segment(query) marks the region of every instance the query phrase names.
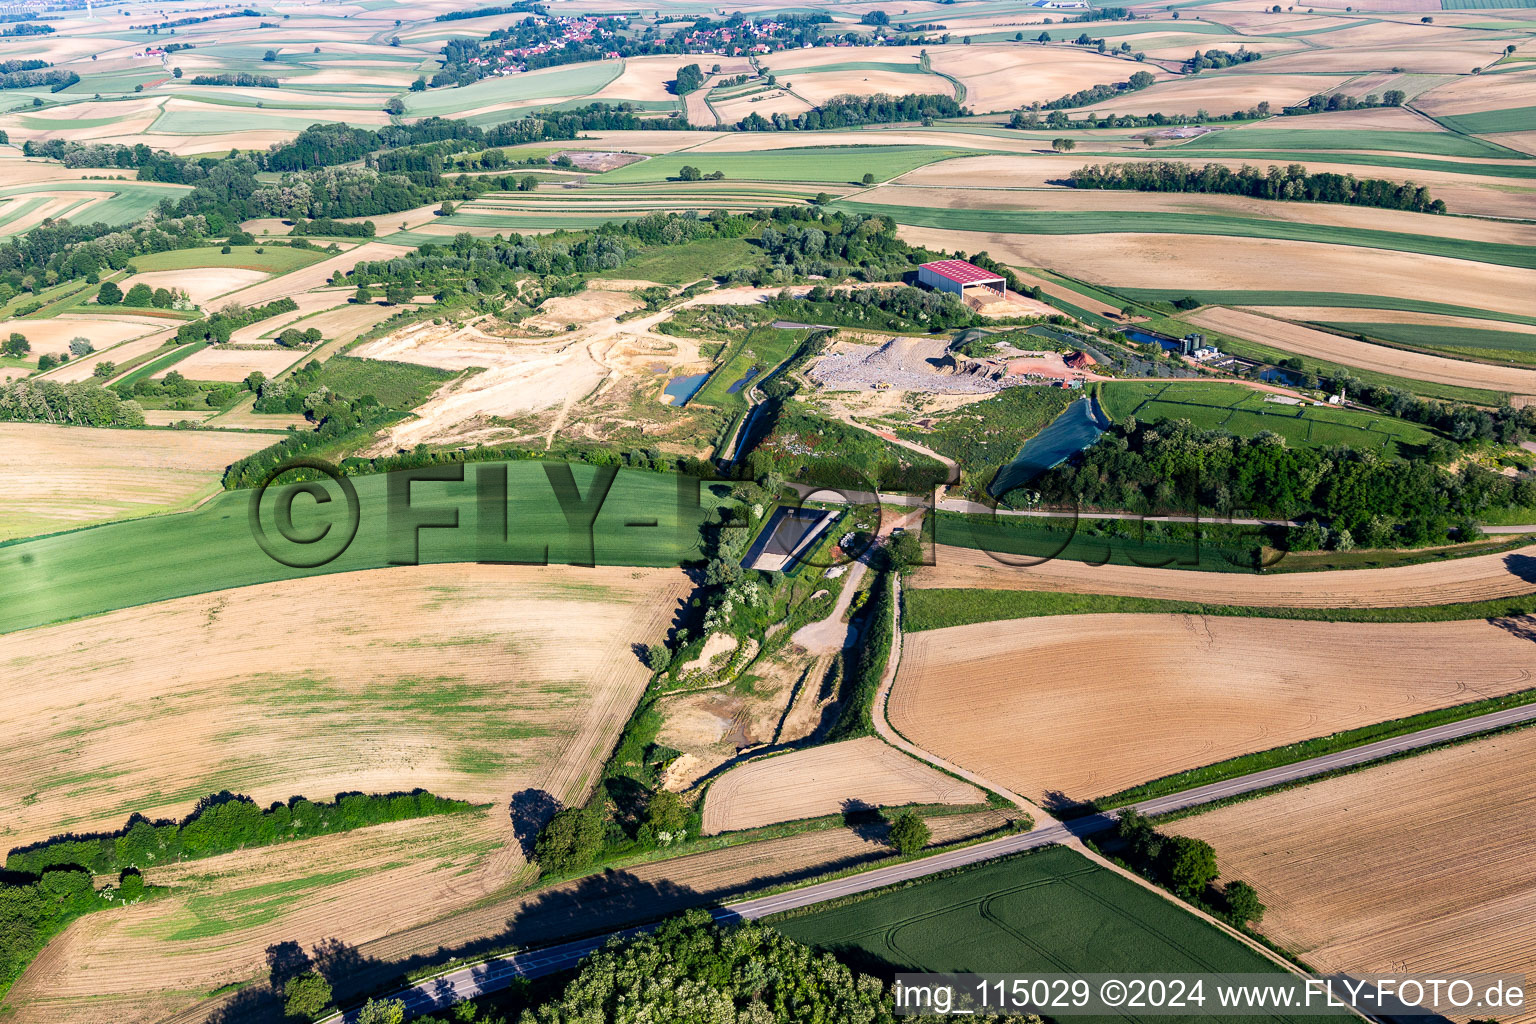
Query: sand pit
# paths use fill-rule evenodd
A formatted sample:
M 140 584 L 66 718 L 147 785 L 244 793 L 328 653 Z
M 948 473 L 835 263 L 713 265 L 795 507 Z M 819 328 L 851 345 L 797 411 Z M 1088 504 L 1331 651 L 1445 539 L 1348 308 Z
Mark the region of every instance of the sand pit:
M 910 804 L 976 804 L 985 798 L 981 790 L 918 761 L 872 736 L 811 748 L 744 764 L 730 770 L 711 784 L 704 808 L 703 827 L 707 834 L 752 828 L 779 822 L 836 814 L 858 807 L 892 807 Z
M 1366 343 L 1241 310 L 1218 307 L 1200 311 L 1188 318 L 1191 323 L 1263 343 L 1298 354 L 1405 377 L 1467 387 L 1506 391 L 1518 394 L 1536 394 L 1536 370 L 1476 363 Z M 1497 327 L 1496 322 L 1483 321 L 1485 327 Z
M 7 498 L 0 512 L 0 541 L 188 507 L 218 490 L 221 473 L 230 463 L 270 444 L 270 437 L 228 432 L 117 430 L 24 423 L 4 423 L 0 425 L 0 477 L 6 481 Z
M 271 378 L 310 354 L 311 349 L 291 349 L 274 346 L 264 346 L 260 348 L 232 348 L 225 346 L 213 346 L 197 352 L 153 375 L 154 379 L 162 378 L 171 371 L 175 371 L 192 380 L 231 382 L 243 381 L 251 372 L 259 371 Z
M 891 724 L 913 743 L 1033 798 L 1086 800 L 1114 793 L 1126 787 L 1243 754 L 1442 707 L 1517 691 L 1536 684 L 1531 640 L 1485 620 L 1428 624 L 1356 624 L 1145 614 L 1107 614 L 1039 618 L 979 624 L 908 634 L 889 708 Z
M 1303 955 L 1318 972 L 1387 973 L 1494 973 L 1527 971 L 1536 958 L 1536 859 L 1529 855 L 1536 836 L 1536 730 L 1527 730 L 1451 747 L 1170 823 L 1168 831 L 1206 839 L 1215 846 L 1222 875 L 1251 882 L 1268 908 L 1261 929 L 1272 941 Z M 1536 1012 L 1501 1013 L 1500 1021 L 1530 1023 Z
M 1536 547 L 1391 568 L 1282 573 L 1262 575 L 1155 568 L 1108 564 L 1100 566 L 1060 559 L 1029 566 L 1008 565 L 980 550 L 942 545 L 936 549 L 934 565 L 918 569 L 910 584 L 913 588 L 974 588 L 1116 595 L 1263 607 L 1406 607 L 1482 601 L 1536 592 Z
M 1108 233 L 1076 236 L 1037 236 L 901 226 L 901 238 L 941 250 L 988 251 L 995 259 L 1019 266 L 1047 266 L 1084 281 L 1134 288 L 1188 289 L 1193 281 L 1210 290 L 1272 289 L 1278 281 L 1290 290 L 1336 292 L 1344 288 L 1353 293 L 1426 300 L 1536 316 L 1536 293 L 1529 270 L 1406 252 L 1269 239 L 1163 234 Z

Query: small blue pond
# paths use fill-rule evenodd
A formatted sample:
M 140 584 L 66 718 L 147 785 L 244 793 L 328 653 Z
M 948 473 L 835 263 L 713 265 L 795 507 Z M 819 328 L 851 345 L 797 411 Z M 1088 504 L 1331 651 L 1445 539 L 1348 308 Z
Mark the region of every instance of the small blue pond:
M 1016 457 L 999 471 L 987 490 L 995 498 L 1010 490 L 1027 484 L 1048 470 L 1096 442 L 1110 423 L 1091 397 L 1074 402 L 1043 430 L 1025 443 Z
M 1132 327 L 1122 328 L 1123 333 L 1132 340 L 1141 344 L 1158 344 L 1164 349 L 1170 351 L 1178 351 L 1181 344 L 1179 340 L 1167 336 L 1155 334 Z
M 672 399 L 670 404 L 676 407 L 685 405 L 704 385 L 710 375 L 706 372 L 698 374 L 674 377 L 664 386 L 663 393 Z
M 733 383 L 727 388 L 727 393 L 734 394 L 741 390 L 758 375 L 761 369 L 760 367 L 754 366 L 747 371 L 744 376 Z

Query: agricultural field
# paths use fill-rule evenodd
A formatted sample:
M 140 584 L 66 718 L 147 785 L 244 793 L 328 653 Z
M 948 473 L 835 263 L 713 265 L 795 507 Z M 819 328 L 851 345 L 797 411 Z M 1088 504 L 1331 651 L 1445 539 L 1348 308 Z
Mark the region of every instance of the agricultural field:
M 889 710 L 892 725 L 912 742 L 1048 805 L 1087 801 L 1145 781 L 1237 756 L 1372 723 L 1529 688 L 1530 642 L 1498 621 L 1387 624 L 1311 622 L 1171 615 L 1093 614 L 967 625 L 908 635 Z M 1050 673 L 1020 673 L 1020 664 L 1050 665 Z
M 1177 381 L 1169 383 L 1116 382 L 1103 384 L 1099 398 L 1107 415 L 1118 421 L 1134 416 L 1138 421 L 1187 420 L 1199 429 L 1220 430 L 1245 437 L 1266 431 L 1280 435 L 1290 446 L 1321 447 L 1340 445 L 1377 451 L 1389 459 L 1423 449 L 1437 437 L 1433 432 L 1409 422 L 1375 414 L 1306 403 L 1280 395 L 1267 395 L 1241 385 Z
M 1300 608 L 1408 608 L 1481 602 L 1536 593 L 1536 548 L 1467 555 L 1403 566 L 1298 572 L 1283 572 L 1292 559 L 1283 560 L 1266 574 L 1203 572 L 1110 562 L 1105 564 L 1061 558 L 1039 560 L 1011 557 L 1005 550 L 995 554 L 977 547 L 941 545 L 935 549 L 933 565 L 917 569 L 909 584 L 911 588 L 956 591 L 987 589 L 1116 596 L 1251 607 Z
M 8 498 L 0 517 L 0 541 L 72 529 L 114 520 L 180 511 L 220 491 L 220 477 L 228 464 L 272 442 L 271 436 L 238 432 L 131 431 L 23 423 L 4 423 L 0 425 L 0 465 L 4 466 Z
M 1273 942 L 1304 957 L 1316 970 L 1497 972 L 1517 970 L 1531 961 L 1536 940 L 1531 931 L 1532 866 L 1527 852 L 1536 788 L 1530 769 L 1536 731 L 1528 729 L 1428 753 L 1171 822 L 1167 831 L 1206 839 L 1216 847 L 1221 871 L 1251 881 L 1268 908 L 1261 930 Z M 1532 1014 L 1523 1011 L 1500 1019 L 1525 1022 Z
M 1287 9 L 1246 0 L 1081 8 L 989 0 L 613 5 L 373 0 L 251 8 L 131 1 L 119 6 L 21 5 L 0 23 L 0 596 L 0 663 L 7 667 L 0 848 L 187 814 L 223 789 L 257 802 L 425 790 L 471 807 L 216 854 L 145 859 L 146 899 L 98 858 L 68 901 L 21 874 L 0 879 L 0 1019 L 9 1024 L 191 1024 L 352 1014 L 366 996 L 510 949 L 541 970 L 539 946 L 833 878 L 779 927 L 857 969 L 1282 971 L 1281 960 L 1108 863 L 1062 846 L 937 877 L 933 853 L 1018 832 L 1016 800 L 1036 816 L 1125 803 L 1387 734 L 1531 705 L 1536 545 L 1536 24 L 1525 0 L 1344 0 Z M 1491 829 L 1496 778 L 1510 813 L 1526 819 L 1530 731 L 1503 734 L 1158 825 L 1212 840 L 1225 879 L 1250 879 L 1270 906 L 1263 937 L 1320 969 L 1518 968 L 1531 958 L 1528 828 Z M 759 571 L 759 531 L 813 487 L 858 481 L 896 500 L 842 507 L 802 565 Z M 1298 523 L 1138 521 L 1134 509 L 1163 506 L 1163 457 L 1231 473 L 1227 492 Z M 917 265 L 953 257 L 1008 279 L 1008 296 L 935 294 Z M 1073 520 L 1052 480 L 1027 484 L 1036 460 L 1072 459 L 1101 516 Z M 1129 418 L 1281 438 L 1289 453 L 1143 430 L 1118 449 Z M 280 973 L 312 950 L 331 1006 L 297 1006 Z M 1237 360 L 1186 360 L 1132 330 L 1204 338 Z M 1368 386 L 1336 407 L 1319 383 L 1342 369 Z M 171 307 L 113 301 L 138 286 L 179 290 Z M 889 892 L 859 872 L 886 863 L 915 881 Z M 798 1009 L 766 1002 L 741 1014 L 792 1024 Z M 490 994 L 519 971 L 464 970 Z
M 650 674 L 631 650 L 632 639 L 660 636 L 689 587 L 683 573 L 673 570 L 596 569 L 580 574 L 550 567 L 408 567 L 272 584 L 151 605 L 93 620 L 10 635 L 4 640 L 16 690 L 14 729 L 28 736 L 7 765 L 7 845 L 19 845 L 57 832 L 119 826 L 128 813 L 185 814 L 199 796 L 228 787 L 265 802 L 299 793 L 320 797 L 346 791 L 388 792 L 419 787 L 505 809 L 519 792 L 564 805 L 583 798 Z M 280 854 L 235 855 L 167 870 L 178 897 L 141 916 L 90 923 L 103 931 L 82 949 L 67 938 L 53 955 L 111 964 L 121 941 L 140 944 L 142 972 L 113 991 L 131 998 L 186 998 L 187 980 L 195 976 L 207 990 L 256 972 L 263 948 L 278 937 L 348 935 L 350 942 L 376 938 L 497 890 L 520 872 L 519 819 L 476 813 L 467 820 L 429 819 L 284 847 Z M 607 640 L 570 650 L 562 631 L 577 619 L 601 631 Z M 422 889 L 405 902 L 379 900 L 380 886 Z M 41 1010 L 72 986 L 44 986 Z M 360 600 L 375 610 L 364 625 L 353 612 Z M 292 758 L 293 742 L 321 756 Z M 35 965 L 41 982 L 52 975 L 47 961 Z M 247 953 L 230 960 L 231 940 Z
M 751 828 L 778 822 L 846 812 L 851 808 L 897 807 L 910 804 L 980 804 L 985 795 L 974 786 L 941 773 L 871 736 L 761 759 L 730 770 L 711 784 L 704 807 L 703 828 L 707 834 Z
M 867 963 L 885 964 L 903 971 L 962 972 L 1097 972 L 1115 970 L 1143 972 L 1197 971 L 1267 973 L 1282 970 L 1263 955 L 1183 909 L 1071 849 L 1057 845 L 1010 860 L 964 870 L 948 876 L 770 923 L 791 937 L 814 946 L 858 952 Z

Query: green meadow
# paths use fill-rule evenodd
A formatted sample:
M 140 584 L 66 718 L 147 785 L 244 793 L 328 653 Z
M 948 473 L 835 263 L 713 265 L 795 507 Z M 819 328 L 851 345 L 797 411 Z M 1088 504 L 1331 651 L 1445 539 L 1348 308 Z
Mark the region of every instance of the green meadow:
M 1224 430 L 1239 436 L 1252 436 L 1266 430 L 1284 437 L 1288 444 L 1299 447 L 1324 447 L 1340 445 L 1376 450 L 1391 458 L 1430 443 L 1437 435 L 1421 426 L 1390 417 L 1328 406 L 1292 405 L 1266 401 L 1266 396 L 1242 385 L 1207 382 L 1126 381 L 1103 384 L 1099 400 L 1109 416 L 1120 421 L 1132 416 L 1142 421 L 1162 419 L 1190 421 L 1196 428 Z
M 685 164 L 696 167 L 705 174 L 721 170 L 727 179 L 755 181 L 797 181 L 839 183 L 858 183 L 867 172 L 882 182 L 928 163 L 960 156 L 977 155 L 979 151 L 966 151 L 920 146 L 848 146 L 771 150 L 749 153 L 717 153 L 706 151 L 691 151 L 655 157 L 595 176 L 596 183 L 626 183 L 660 181 L 677 177 Z
M 1366 322 L 1341 322 L 1317 321 L 1323 326 L 1392 343 L 1456 355 L 1524 363 L 1536 363 L 1536 334 L 1508 331 L 1474 329 L 1433 325 Z
M 387 473 L 346 478 L 356 489 L 359 511 L 355 537 L 339 558 L 315 569 L 292 568 L 273 559 L 258 543 L 251 519 L 251 491 L 226 491 L 194 511 L 112 524 L 0 545 L 0 633 L 219 589 L 397 564 L 416 558 L 414 521 L 422 514 L 460 522 L 456 529 L 421 529 L 419 536 L 419 562 L 495 561 L 577 563 L 592 558 L 599 564 L 665 566 L 700 558 L 699 511 L 691 502 L 687 477 L 622 469 L 597 513 L 572 511 L 582 525 L 572 529 L 540 461 L 514 461 L 466 465 L 464 482 L 415 482 L 409 507 L 389 498 Z M 289 536 L 323 536 L 327 545 L 344 534 L 348 520 L 341 490 L 332 483 L 325 505 L 301 493 L 293 501 Z M 285 486 L 271 488 L 262 506 L 263 534 L 288 561 L 312 560 L 318 548 L 283 541 L 274 507 Z M 477 481 L 488 481 L 499 466 L 507 471 L 506 539 L 480 537 L 479 528 L 495 529 L 497 500 L 476 504 Z M 583 498 L 590 497 L 597 469 L 573 464 L 571 475 Z M 707 487 L 700 501 L 711 502 Z
M 419 117 L 438 115 L 446 116 L 485 106 L 557 97 L 586 96 L 599 91 L 623 72 L 623 61 L 599 61 L 562 67 L 528 74 L 490 77 L 463 87 L 438 89 L 406 94 L 404 100 L 408 115 Z

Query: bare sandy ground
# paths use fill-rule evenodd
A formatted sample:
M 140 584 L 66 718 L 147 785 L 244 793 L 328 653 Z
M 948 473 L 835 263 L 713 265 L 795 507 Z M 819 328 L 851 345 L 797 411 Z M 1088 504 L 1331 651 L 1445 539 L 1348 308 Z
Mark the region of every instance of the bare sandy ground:
M 1038 618 L 980 624 L 909 634 L 889 706 L 891 724 L 912 742 L 1035 799 L 1059 793 L 1075 801 L 1104 796 L 1131 785 L 1243 754 L 1428 710 L 1530 688 L 1536 673 L 1530 638 L 1484 620 L 1425 624 L 1358 624 L 1146 614 L 1105 614 Z
M 979 588 L 1117 595 L 1265 607 L 1399 607 L 1482 601 L 1536 592 L 1536 547 L 1393 568 L 1283 573 L 1262 575 L 1153 568 L 1107 564 L 1100 566 L 1058 559 L 1031 566 L 1009 565 L 980 550 L 942 545 L 935 550 L 935 565 L 918 569 L 909 585 L 915 588 Z
M 1223 877 L 1240 878 L 1254 885 L 1267 908 L 1262 930 L 1272 941 L 1301 954 L 1320 972 L 1385 973 L 1496 973 L 1525 971 L 1536 958 L 1536 859 L 1529 856 L 1536 832 L 1536 730 L 1527 730 L 1451 747 L 1173 822 L 1168 830 L 1212 842 Z M 1536 1012 L 1502 1013 L 1500 1021 L 1530 1024 Z
M 185 507 L 218 489 L 221 473 L 232 462 L 271 443 L 267 436 L 220 432 L 117 430 L 24 423 L 0 423 L 0 478 L 5 479 L 6 499 L 0 506 L 0 541 Z
M 732 769 L 711 783 L 704 808 L 703 829 L 709 834 L 844 812 L 851 806 L 891 807 L 909 804 L 969 804 L 982 802 L 984 794 L 976 787 L 945 774 L 902 753 L 874 736 L 816 747 L 748 763 Z
M 1491 365 L 1414 352 L 1363 342 L 1240 310 L 1218 307 L 1204 310 L 1189 317 L 1190 322 L 1239 337 L 1262 342 L 1287 351 L 1419 380 L 1523 394 L 1536 394 L 1536 370 Z M 1498 328 L 1498 322 L 1482 321 L 1486 328 Z
M 1536 277 L 1528 270 L 1404 252 L 1271 239 L 1165 234 L 1108 233 L 1072 236 L 970 232 L 902 226 L 899 235 L 909 241 L 945 250 L 988 251 L 994 258 L 1020 266 L 1047 266 L 1083 280 L 1136 288 L 1188 288 L 1193 281 L 1210 290 L 1287 289 L 1299 291 L 1337 292 L 1343 287 L 1354 293 L 1428 300 L 1536 316 Z

